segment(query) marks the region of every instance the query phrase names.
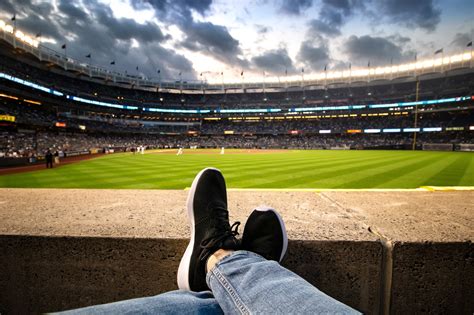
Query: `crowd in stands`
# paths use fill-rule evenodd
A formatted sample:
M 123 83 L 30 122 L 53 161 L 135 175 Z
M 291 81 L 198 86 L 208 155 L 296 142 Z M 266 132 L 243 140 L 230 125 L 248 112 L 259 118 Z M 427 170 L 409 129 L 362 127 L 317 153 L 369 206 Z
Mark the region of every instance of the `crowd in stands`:
M 273 106 L 288 107 L 317 104 L 325 105 L 381 103 L 399 101 L 411 101 L 415 99 L 416 89 L 416 82 L 402 82 L 394 83 L 382 82 L 369 84 L 357 82 L 350 85 L 339 86 L 295 87 L 281 91 L 236 93 L 231 91 L 224 93 L 220 91 L 216 94 L 202 91 L 195 94 L 161 92 L 156 88 L 139 89 L 131 86 L 122 87 L 115 83 L 95 80 L 87 77 L 68 74 L 58 68 L 49 68 L 32 60 L 19 62 L 12 56 L 3 55 L 0 59 L 0 71 L 73 95 L 102 101 L 147 107 L 160 106 L 176 108 L 213 108 L 260 107 L 264 108 Z M 426 99 L 470 95 L 474 94 L 474 76 L 469 75 L 447 76 L 442 78 L 426 80 L 421 80 L 419 88 L 419 99 Z
M 406 128 L 414 127 L 414 108 L 404 108 L 399 112 L 385 109 L 373 109 L 361 111 L 321 111 L 309 114 L 318 118 L 269 119 L 269 114 L 254 117 L 262 119 L 247 119 L 243 116 L 222 115 L 213 117 L 220 120 L 207 120 L 200 116 L 184 116 L 118 109 L 80 103 L 32 89 L 0 78 L 1 93 L 22 96 L 17 101 L 7 97 L 0 98 L 0 114 L 14 116 L 15 123 L 0 122 L 0 157 L 22 157 L 41 156 L 48 150 L 63 154 L 111 149 L 123 151 L 142 146 L 150 149 L 159 148 L 197 147 L 214 148 L 226 147 L 245 148 L 270 148 L 327 149 L 339 147 L 359 149 L 388 147 L 401 148 L 410 146 L 413 140 L 413 133 L 376 134 L 364 134 L 363 129 Z M 109 82 L 102 82 L 82 79 L 77 75 L 66 74 L 61 70 L 26 62 L 19 62 L 11 57 L 3 55 L 0 59 L 0 71 L 73 95 L 120 104 L 135 105 L 139 107 L 206 108 L 274 107 L 289 108 L 305 105 L 314 106 L 368 104 L 415 100 L 416 88 L 415 82 L 368 84 L 357 83 L 336 87 L 293 88 L 278 92 L 198 94 L 164 93 L 151 88 L 147 91 L 130 87 L 118 87 Z M 472 100 L 464 103 L 432 105 L 421 108 L 417 117 L 417 127 L 442 127 L 444 132 L 419 132 L 417 143 L 437 142 L 458 144 L 465 143 L 474 143 L 474 131 L 469 131 L 469 126 L 474 126 L 474 114 Z M 426 99 L 470 95 L 474 95 L 474 76 L 468 74 L 420 81 L 419 99 Z M 463 127 L 459 132 L 446 132 L 445 127 Z M 26 102 L 27 98 L 40 101 L 42 106 Z M 359 134 L 347 134 L 348 129 L 363 131 Z M 331 130 L 331 134 L 319 134 L 319 130 Z
M 335 134 L 313 135 L 222 135 L 218 136 L 202 135 L 145 135 L 141 134 L 117 135 L 89 134 L 58 132 L 15 132 L 5 131 L 0 133 L 0 157 L 20 157 L 43 156 L 48 149 L 54 152 L 60 152 L 68 155 L 92 151 L 105 152 L 109 150 L 120 151 L 131 151 L 140 146 L 150 149 L 179 148 L 189 148 L 193 147 L 204 148 L 232 148 L 289 149 L 320 149 L 343 148 L 361 149 L 368 148 L 408 148 L 413 142 L 413 133 L 399 134 Z M 420 133 L 417 138 L 417 144 L 428 143 L 450 143 L 454 144 L 469 143 L 474 143 L 472 132 L 450 132 L 446 133 Z

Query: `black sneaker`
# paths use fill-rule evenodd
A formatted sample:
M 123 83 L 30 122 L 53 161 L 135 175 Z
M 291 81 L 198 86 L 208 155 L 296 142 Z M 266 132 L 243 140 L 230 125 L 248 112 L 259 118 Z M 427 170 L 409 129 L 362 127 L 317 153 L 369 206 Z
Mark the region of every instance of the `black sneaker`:
M 178 271 L 177 280 L 179 289 L 194 291 L 198 292 L 208 290 L 206 282 L 206 266 L 207 258 L 219 249 L 240 249 L 240 243 L 235 236 L 238 235 L 237 229 L 240 223 L 239 221 L 230 226 L 227 207 L 227 201 L 225 180 L 219 170 L 212 168 L 206 168 L 197 175 L 193 182 L 188 196 L 187 203 L 188 217 L 191 228 L 191 240 L 181 260 Z
M 276 210 L 268 207 L 258 207 L 250 215 L 245 225 L 242 241 L 242 249 L 256 253 L 269 260 L 273 260 L 281 262 L 286 254 L 288 242 L 287 233 L 283 220 Z

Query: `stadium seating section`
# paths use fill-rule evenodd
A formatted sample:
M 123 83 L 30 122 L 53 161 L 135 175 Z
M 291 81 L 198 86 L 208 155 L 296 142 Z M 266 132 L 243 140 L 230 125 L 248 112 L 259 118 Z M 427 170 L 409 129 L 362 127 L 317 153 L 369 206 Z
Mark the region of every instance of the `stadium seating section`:
M 420 77 L 418 92 L 414 78 L 321 86 L 295 87 L 277 90 L 208 92 L 203 91 L 169 91 L 133 86 L 125 86 L 66 71 L 52 64 L 42 62 L 3 43 L 0 52 L 0 157 L 17 157 L 42 156 L 47 149 L 73 153 L 97 149 L 104 150 L 108 148 L 123 151 L 141 145 L 149 148 L 208 147 L 330 149 L 335 148 L 370 149 L 403 149 L 411 148 L 415 131 L 417 135 L 416 148 L 422 148 L 425 143 L 451 143 L 456 149 L 459 144 L 474 143 L 474 71 L 467 69 Z M 417 93 L 422 104 L 416 105 Z

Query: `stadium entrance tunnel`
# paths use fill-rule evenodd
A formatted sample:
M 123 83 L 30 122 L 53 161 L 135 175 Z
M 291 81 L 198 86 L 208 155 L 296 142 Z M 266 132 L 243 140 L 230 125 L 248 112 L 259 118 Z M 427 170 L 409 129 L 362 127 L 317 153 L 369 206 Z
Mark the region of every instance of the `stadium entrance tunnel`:
M 257 205 L 266 204 L 278 209 L 285 221 L 290 239 L 288 253 L 283 264 L 326 293 L 367 314 L 432 313 L 472 314 L 474 310 L 474 260 L 472 206 L 474 191 L 228 191 L 231 220 L 243 221 Z M 28 314 L 57 311 L 132 298 L 154 295 L 176 289 L 176 270 L 189 238 L 185 208 L 186 191 L 143 190 L 15 189 L 0 189 L 0 264 L 3 270 L 0 274 L 0 314 Z

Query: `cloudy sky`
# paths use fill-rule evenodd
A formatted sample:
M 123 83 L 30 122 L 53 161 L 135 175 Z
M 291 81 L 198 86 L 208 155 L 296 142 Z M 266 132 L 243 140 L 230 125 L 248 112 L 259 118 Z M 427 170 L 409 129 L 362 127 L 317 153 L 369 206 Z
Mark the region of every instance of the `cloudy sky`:
M 16 13 L 17 28 L 33 34 L 41 32 L 43 45 L 61 52 L 61 45 L 67 44 L 67 56 L 107 68 L 157 78 L 159 69 L 163 79 L 178 79 L 181 72 L 183 80 L 221 80 L 223 72 L 225 81 L 239 80 L 243 70 L 245 79 L 262 78 L 263 74 L 281 76 L 287 74 L 309 73 L 322 71 L 326 65 L 328 69 L 347 68 L 350 62 L 353 68 L 367 66 L 368 61 L 374 66 L 413 60 L 416 53 L 419 59 L 432 55 L 435 50 L 443 48 L 446 54 L 463 51 L 472 39 L 474 31 L 474 0 L 237 0 L 231 1 L 215 0 L 0 0 L 0 18 L 7 21 Z M 115 59 L 116 65 L 109 65 Z

